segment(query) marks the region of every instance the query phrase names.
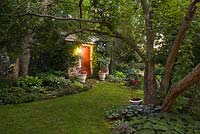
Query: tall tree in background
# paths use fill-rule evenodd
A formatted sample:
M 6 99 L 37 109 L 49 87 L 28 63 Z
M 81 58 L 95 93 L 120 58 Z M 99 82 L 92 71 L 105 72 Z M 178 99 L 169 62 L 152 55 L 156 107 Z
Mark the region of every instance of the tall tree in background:
M 79 14 L 76 10 L 78 7 L 75 10 L 74 6 L 71 6 L 73 2 L 71 1 L 65 1 L 59 2 L 51 0 L 34 1 L 12 0 L 3 0 L 1 4 L 1 13 L 0 18 L 1 22 L 0 26 L 1 32 L 0 43 L 2 48 L 6 47 L 12 60 L 12 63 L 15 62 L 14 73 L 13 78 L 15 79 L 20 76 L 24 76 L 28 74 L 29 70 L 29 66 L 31 55 L 30 51 L 34 51 L 35 55 L 39 50 L 34 48 L 40 48 L 44 51 L 46 46 L 48 49 L 48 45 L 52 46 L 52 44 L 58 43 L 60 39 L 65 39 L 60 34 L 70 27 L 72 29 L 74 25 L 76 26 L 80 23 L 58 22 L 52 18 L 38 17 L 34 17 L 31 15 L 24 15 L 24 13 L 29 13 L 30 11 L 35 13 L 42 14 L 57 14 L 62 17 L 67 16 L 69 11 L 72 15 L 75 14 Z M 48 37 L 52 35 L 54 37 Z

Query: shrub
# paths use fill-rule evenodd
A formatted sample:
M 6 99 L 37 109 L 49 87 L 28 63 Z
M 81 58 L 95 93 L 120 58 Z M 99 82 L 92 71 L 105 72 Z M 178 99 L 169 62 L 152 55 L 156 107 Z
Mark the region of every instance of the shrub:
M 121 80 L 125 80 L 126 76 L 123 72 L 117 71 L 114 73 L 114 76 L 119 78 Z
M 59 86 L 64 87 L 70 84 L 72 82 L 68 79 L 63 78 L 65 77 L 46 77 L 48 78 L 44 80 L 46 83 L 46 85 L 54 87 L 58 87 Z
M 66 73 L 62 71 L 56 71 L 53 70 L 48 72 L 49 73 L 59 77 L 66 77 Z
M 183 112 L 188 112 L 188 111 L 197 116 L 200 117 L 200 94 L 199 89 L 200 91 L 200 85 L 197 85 L 193 86 L 185 92 L 180 96 L 177 97 L 175 104 L 173 107 L 172 111 L 178 113 Z
M 187 97 L 189 98 L 189 104 L 188 102 L 189 106 L 189 111 L 193 113 L 194 114 L 195 114 L 200 117 L 200 91 L 199 93 L 200 89 L 200 84 L 198 85 L 193 86 L 189 91 L 188 89 L 187 95 L 188 93 Z
M 75 81 L 72 83 L 70 84 L 72 85 L 70 85 L 72 89 L 79 91 L 84 88 L 84 85 L 82 83 Z
M 118 77 L 113 76 L 115 75 L 108 75 L 107 78 L 110 82 L 121 82 L 121 79 Z
M 0 91 L 0 100 L 1 104 L 18 104 L 26 102 L 31 102 L 37 100 L 41 98 L 41 94 L 35 93 L 26 93 L 26 92 L 23 88 L 19 87 L 11 87 L 9 88 L 4 88 L 1 90 Z
M 175 102 L 175 103 L 172 108 L 172 111 L 176 113 L 185 112 L 187 111 L 188 107 L 188 98 L 182 95 L 180 96 L 178 96 Z
M 139 75 L 139 72 L 141 72 L 141 70 L 144 70 L 144 65 L 141 63 L 137 63 L 133 62 L 135 63 L 130 63 L 128 64 L 122 63 L 118 65 L 117 66 L 117 70 L 124 73 L 126 75 L 126 79 L 138 79 Z
M 23 88 L 19 87 L 11 87 L 9 88 L 4 88 L 0 90 L 0 99 L 1 103 L 6 104 L 11 104 L 22 103 L 23 101 L 23 99 L 22 99 L 25 94 L 25 90 Z
M 35 93 L 26 93 L 22 98 L 22 103 L 28 102 L 32 102 L 40 100 L 42 100 L 44 95 L 43 94 Z
M 18 85 L 16 86 L 23 87 L 38 87 L 42 86 L 42 80 L 37 77 L 29 76 L 24 76 L 26 77 L 21 77 L 17 80 L 16 84 Z
M 10 87 L 14 84 L 13 80 L 7 79 L 0 79 L 0 88 Z
M 24 87 L 25 92 L 28 93 L 43 93 L 48 89 L 44 87 L 39 87 L 33 86 L 35 87 Z
M 48 72 L 49 73 L 44 73 L 38 74 L 38 77 L 42 79 L 43 81 L 43 85 L 46 86 L 56 87 L 61 86 L 65 86 L 70 84 L 72 82 L 68 79 L 65 79 L 65 77 L 59 77 L 53 74 Z
M 117 71 L 115 71 L 113 75 L 109 75 L 107 78 L 109 81 L 114 82 L 120 82 L 125 80 L 126 76 L 123 72 Z

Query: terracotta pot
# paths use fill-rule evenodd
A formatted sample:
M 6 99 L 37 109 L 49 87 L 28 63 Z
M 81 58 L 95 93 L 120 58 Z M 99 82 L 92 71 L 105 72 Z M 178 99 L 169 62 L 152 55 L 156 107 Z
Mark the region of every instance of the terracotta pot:
M 78 78 L 81 83 L 85 83 L 87 76 L 87 74 L 78 74 Z

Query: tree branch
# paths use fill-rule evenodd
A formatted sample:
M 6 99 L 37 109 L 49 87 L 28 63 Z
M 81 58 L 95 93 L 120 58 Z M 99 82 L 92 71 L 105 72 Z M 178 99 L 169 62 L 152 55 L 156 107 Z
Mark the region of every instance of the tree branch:
M 101 20 L 93 20 L 78 18 L 64 17 L 49 15 L 45 14 L 41 14 L 32 12 L 28 12 L 23 14 L 17 15 L 6 15 L 9 16 L 19 17 L 28 16 L 34 16 L 44 18 L 49 18 L 57 20 L 61 20 L 72 21 L 76 21 L 88 23 L 96 23 L 108 25 L 109 23 L 109 22 Z
M 193 70 L 193 71 L 186 76 L 170 89 L 169 93 L 167 95 L 164 100 L 162 108 L 163 110 L 164 111 L 168 112 L 171 108 L 175 101 L 176 97 L 180 95 L 181 93 L 189 88 L 195 84 L 198 84 L 200 80 L 200 62 Z
M 108 32 L 103 32 L 95 29 L 83 28 L 82 29 L 78 29 L 64 35 L 66 37 L 73 34 L 81 33 L 87 31 L 85 32 L 90 32 L 102 35 L 104 35 L 116 38 L 121 38 Z
M 83 2 L 83 0 L 80 0 L 79 3 L 79 7 L 81 7 Z
M 187 14 L 186 15 L 179 30 L 175 40 L 169 53 L 168 56 L 165 67 L 166 68 L 162 81 L 161 85 L 160 90 L 164 90 L 166 91 L 170 88 L 171 74 L 176 61 L 176 59 L 178 55 L 178 51 L 183 40 L 185 35 L 191 24 L 193 19 L 196 12 L 196 4 L 200 1 L 198 0 L 193 0 L 190 4 L 188 8 Z
M 124 36 L 124 35 L 121 34 L 115 30 L 116 31 L 112 30 L 112 33 L 118 37 L 120 39 L 133 47 L 133 50 L 137 52 L 137 53 L 141 58 L 143 61 L 144 62 L 148 61 L 147 60 L 146 56 L 145 56 L 138 46 L 135 40 L 129 35 Z
M 117 38 L 120 39 L 128 44 L 133 46 L 133 50 L 137 52 L 140 57 L 141 57 L 144 62 L 146 61 L 146 57 L 145 56 L 142 52 L 137 45 L 137 43 L 132 38 L 128 36 L 124 36 L 117 32 L 112 31 L 112 33 L 107 32 L 103 32 L 95 29 L 81 28 L 83 29 L 78 29 L 64 35 L 66 37 L 73 34 L 85 32 L 85 31 L 88 32 L 92 32 L 97 34 L 104 35 L 111 37 Z
M 79 15 L 81 16 L 79 16 L 82 20 L 82 6 L 83 0 L 80 0 L 79 3 Z M 82 26 L 81 23 L 80 21 L 80 23 L 80 30 Z

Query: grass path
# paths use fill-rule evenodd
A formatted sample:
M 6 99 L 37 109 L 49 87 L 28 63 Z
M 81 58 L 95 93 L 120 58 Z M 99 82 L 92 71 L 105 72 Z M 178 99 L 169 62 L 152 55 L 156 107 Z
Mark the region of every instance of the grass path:
M 89 91 L 78 94 L 63 97 L 52 100 L 43 101 L 31 103 L 16 105 L 4 106 L 0 106 L 0 133 L 3 134 L 110 134 L 109 126 L 104 117 L 104 111 L 112 106 L 120 105 L 128 103 L 128 100 L 131 96 L 131 91 L 130 89 L 119 84 L 114 84 L 105 82 L 101 82 L 93 87 L 94 88 Z

